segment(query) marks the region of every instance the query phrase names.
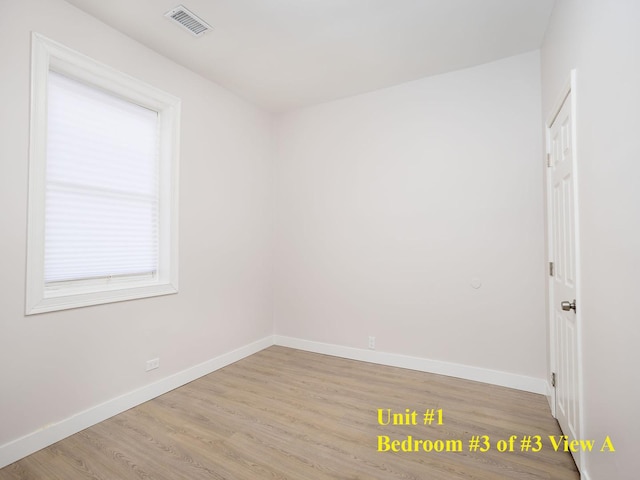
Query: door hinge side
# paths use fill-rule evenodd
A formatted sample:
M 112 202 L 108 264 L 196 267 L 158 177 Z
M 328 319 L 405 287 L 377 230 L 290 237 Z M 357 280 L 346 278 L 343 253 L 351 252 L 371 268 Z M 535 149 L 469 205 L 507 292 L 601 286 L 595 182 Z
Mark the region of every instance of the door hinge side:
M 547 167 L 551 167 L 551 154 L 549 153 L 548 152 L 546 156 L 547 158 Z
M 551 374 L 551 383 L 552 387 L 556 387 L 556 374 L 557 373 L 553 372 Z
M 549 275 L 553 277 L 554 275 L 554 262 L 549 262 Z

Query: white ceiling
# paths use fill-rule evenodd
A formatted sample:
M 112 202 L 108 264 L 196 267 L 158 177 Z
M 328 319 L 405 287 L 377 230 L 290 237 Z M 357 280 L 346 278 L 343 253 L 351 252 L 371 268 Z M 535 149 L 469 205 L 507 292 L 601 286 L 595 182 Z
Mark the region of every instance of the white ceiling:
M 66 0 L 74 5 L 178 63 L 206 77 L 254 103 L 272 111 L 283 111 L 365 92 L 428 76 L 484 63 L 539 48 L 555 0 L 107 0 Z M 198 39 L 166 19 L 163 14 L 181 3 L 213 26 L 213 30 Z

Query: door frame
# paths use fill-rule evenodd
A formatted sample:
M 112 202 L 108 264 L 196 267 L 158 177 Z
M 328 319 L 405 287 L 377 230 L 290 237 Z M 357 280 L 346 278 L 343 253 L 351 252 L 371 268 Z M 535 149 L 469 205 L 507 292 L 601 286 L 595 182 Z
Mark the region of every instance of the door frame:
M 570 99 L 570 105 L 572 121 L 571 130 L 574 207 L 574 213 L 576 284 L 576 299 L 577 309 L 576 313 L 578 381 L 578 417 L 577 424 L 579 437 L 584 434 L 584 402 L 582 322 L 581 265 L 580 230 L 578 170 L 577 126 L 576 89 L 576 69 L 570 71 L 570 78 L 563 88 L 548 115 L 545 124 L 545 146 L 546 150 L 545 161 L 546 219 L 547 234 L 546 241 L 547 262 L 554 261 L 553 243 L 552 186 L 552 175 L 548 165 L 548 159 L 551 152 L 551 126 L 555 120 L 566 100 Z M 557 372 L 557 359 L 556 326 L 554 321 L 553 308 L 555 302 L 562 299 L 554 299 L 553 285 L 547 264 L 547 311 L 549 366 L 547 385 L 548 398 L 553 416 L 556 418 L 556 390 L 551 383 L 551 372 Z M 579 471 L 584 471 L 583 467 L 585 460 L 584 455 L 580 455 Z

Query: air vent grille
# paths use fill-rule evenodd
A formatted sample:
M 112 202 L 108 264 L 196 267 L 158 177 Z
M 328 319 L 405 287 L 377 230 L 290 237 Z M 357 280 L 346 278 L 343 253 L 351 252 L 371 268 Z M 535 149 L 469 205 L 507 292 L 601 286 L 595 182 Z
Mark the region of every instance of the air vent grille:
M 166 17 L 175 22 L 183 28 L 187 30 L 195 36 L 198 37 L 202 35 L 212 28 L 211 26 L 185 7 L 181 5 L 179 5 L 165 14 Z

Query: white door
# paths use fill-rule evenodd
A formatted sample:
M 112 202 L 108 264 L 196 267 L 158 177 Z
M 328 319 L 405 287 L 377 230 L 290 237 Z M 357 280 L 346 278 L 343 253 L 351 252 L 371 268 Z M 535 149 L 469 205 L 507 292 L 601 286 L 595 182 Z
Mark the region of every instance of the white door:
M 553 264 L 553 270 L 550 282 L 550 309 L 552 336 L 552 365 L 555 364 L 555 414 L 564 434 L 573 439 L 580 439 L 580 404 L 581 380 L 579 315 L 580 303 L 576 305 L 577 291 L 577 216 L 577 202 L 575 172 L 575 131 L 573 123 L 573 98 L 571 88 L 548 129 L 548 181 L 550 209 L 550 241 L 549 250 Z M 572 452 L 577 465 L 580 467 L 580 452 Z

